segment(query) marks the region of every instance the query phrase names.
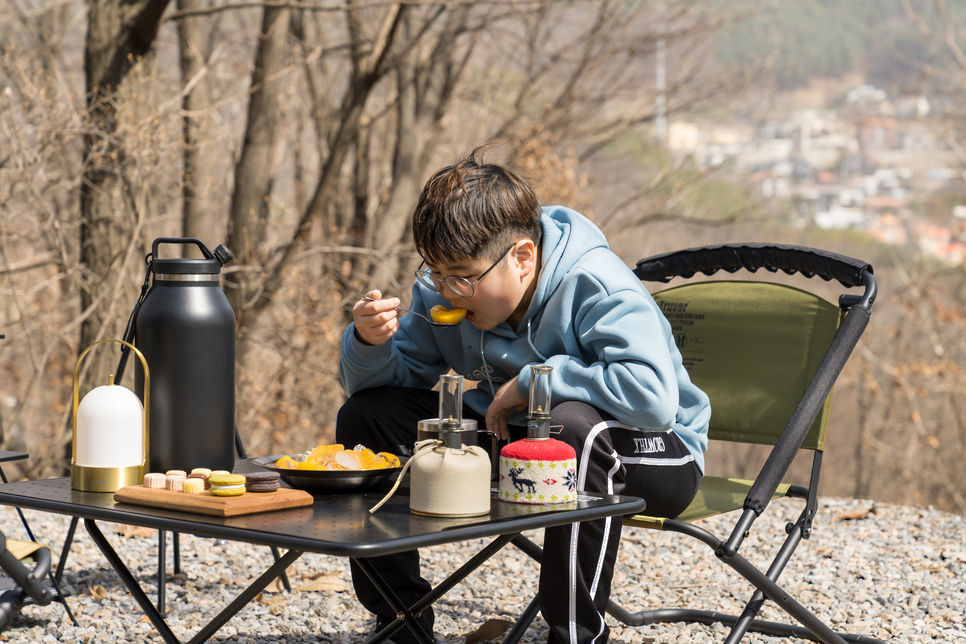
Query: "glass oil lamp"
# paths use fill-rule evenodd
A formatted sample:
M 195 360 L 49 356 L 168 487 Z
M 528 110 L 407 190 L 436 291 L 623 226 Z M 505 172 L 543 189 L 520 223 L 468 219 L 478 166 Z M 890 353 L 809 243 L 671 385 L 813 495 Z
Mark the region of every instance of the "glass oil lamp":
M 539 440 L 550 439 L 550 420 L 552 367 L 545 365 L 531 366 L 531 380 L 529 394 L 528 419 L 528 439 Z
M 442 375 L 439 382 L 440 386 L 439 397 L 439 437 L 445 447 L 461 448 L 461 434 L 463 426 L 462 411 L 463 375 Z

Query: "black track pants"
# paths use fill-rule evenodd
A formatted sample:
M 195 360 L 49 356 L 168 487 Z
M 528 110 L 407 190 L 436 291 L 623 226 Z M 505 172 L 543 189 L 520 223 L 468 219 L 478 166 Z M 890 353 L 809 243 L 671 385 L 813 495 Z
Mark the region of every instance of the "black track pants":
M 647 432 L 624 426 L 588 404 L 564 401 L 551 411 L 551 425 L 562 425 L 564 429 L 553 437 L 572 445 L 578 456 L 578 489 L 587 494 L 629 494 L 646 498 L 648 515 L 673 517 L 687 507 L 697 489 L 701 474 L 687 450 L 672 432 Z M 543 562 L 540 575 L 540 609 L 550 628 L 550 644 L 579 644 L 606 642 L 609 630 L 603 619 L 620 539 L 621 522 L 619 517 L 546 529 Z M 335 439 L 349 448 L 360 443 L 376 451 L 389 451 L 408 456 L 415 441 L 418 421 L 438 415 L 438 393 L 427 390 L 399 387 L 382 387 L 358 392 L 339 410 Z M 372 562 L 404 603 L 411 605 L 430 590 L 430 584 L 420 576 L 418 551 L 373 558 Z M 353 582 L 360 603 L 384 621 L 396 615 L 358 567 L 350 563 Z M 421 624 L 431 632 L 434 619 L 431 608 L 420 617 Z M 392 638 L 400 644 L 408 644 L 413 641 L 408 631 L 400 631 Z M 476 419 L 483 428 L 483 418 L 466 407 L 463 417 Z M 525 436 L 525 428 L 511 428 L 514 440 Z
M 562 431 L 554 437 L 571 445 L 578 455 L 577 489 L 585 494 L 627 494 L 646 498 L 648 515 L 673 517 L 685 509 L 695 494 L 701 477 L 700 472 L 686 448 L 672 432 L 647 432 L 623 425 L 592 406 L 577 402 L 563 402 L 551 410 L 551 426 L 563 425 Z M 544 551 L 539 584 L 541 613 L 550 627 L 549 644 L 581 644 L 606 642 L 610 631 L 604 619 L 621 533 L 621 517 L 614 517 L 546 529 Z

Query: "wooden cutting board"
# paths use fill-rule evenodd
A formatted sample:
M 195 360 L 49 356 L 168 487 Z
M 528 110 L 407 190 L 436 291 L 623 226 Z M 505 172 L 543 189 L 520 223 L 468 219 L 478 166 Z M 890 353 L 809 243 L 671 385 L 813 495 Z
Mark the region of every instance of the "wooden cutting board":
M 306 491 L 287 488 L 281 488 L 275 491 L 266 493 L 247 492 L 243 495 L 230 497 L 216 496 L 207 491 L 200 494 L 188 494 L 171 490 L 146 488 L 142 486 L 131 486 L 121 488 L 115 492 L 114 499 L 118 502 L 220 517 L 230 517 L 306 506 L 313 504 L 313 497 Z

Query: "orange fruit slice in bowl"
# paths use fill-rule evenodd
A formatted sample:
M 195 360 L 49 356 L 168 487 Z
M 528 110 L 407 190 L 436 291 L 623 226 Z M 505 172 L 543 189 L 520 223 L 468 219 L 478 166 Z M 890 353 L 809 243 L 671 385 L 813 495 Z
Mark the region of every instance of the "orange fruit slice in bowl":
M 332 457 L 337 453 L 344 450 L 344 445 L 340 444 L 321 445 L 321 444 L 311 450 L 307 460 L 313 460 L 317 462 L 324 462 L 327 457 Z
M 360 445 L 355 446 L 354 450 L 359 456 L 361 469 L 372 469 L 376 454 L 370 449 L 360 444 Z
M 354 470 L 358 470 L 362 469 L 362 460 L 359 452 L 352 450 L 344 450 L 335 454 L 334 460 L 336 464 L 340 465 L 347 469 Z
M 383 467 L 390 468 L 395 468 L 401 466 L 401 462 L 399 458 L 395 455 L 391 453 L 387 452 L 380 452 L 377 456 L 385 460 L 387 464 Z
M 453 309 L 449 309 L 442 305 L 435 305 L 429 311 L 434 322 L 442 324 L 459 324 L 466 315 L 467 310 L 462 308 Z
M 298 470 L 302 470 L 317 471 L 321 469 L 320 463 L 311 460 L 307 460 L 302 462 L 297 463 L 294 469 Z
M 298 462 L 293 459 L 290 456 L 286 455 L 276 461 L 275 467 L 281 469 L 295 469 L 298 463 Z

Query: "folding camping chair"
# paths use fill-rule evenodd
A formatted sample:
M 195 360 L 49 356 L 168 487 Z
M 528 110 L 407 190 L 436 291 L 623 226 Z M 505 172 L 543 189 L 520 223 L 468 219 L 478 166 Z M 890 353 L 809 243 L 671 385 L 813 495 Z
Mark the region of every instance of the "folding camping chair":
M 692 278 L 698 273 L 762 269 L 838 281 L 846 287 L 865 287 L 862 295 L 841 294 L 838 307 L 809 292 L 772 281 L 691 281 L 653 295 L 669 320 L 691 378 L 711 398 L 712 414 L 709 433 L 710 440 L 772 446 L 756 480 L 705 476 L 695 499 L 679 517 L 668 519 L 640 516 L 626 517 L 623 525 L 673 532 L 695 538 L 709 547 L 716 557 L 756 588 L 740 616 L 692 608 L 661 608 L 632 613 L 611 601 L 606 611 L 620 621 L 632 626 L 677 622 L 721 624 L 732 627 L 725 643 L 736 644 L 749 631 L 837 644 L 848 641 L 872 644 L 880 641 L 868 637 L 835 633 L 777 583 L 801 540 L 811 537 L 833 385 L 868 323 L 877 288 L 869 263 L 805 247 L 757 244 L 736 244 L 690 249 L 640 260 L 634 272 L 641 280 L 667 282 L 676 277 Z M 805 501 L 797 520 L 786 525 L 787 535 L 766 572 L 758 569 L 738 552 L 756 520 L 772 501 L 787 496 Z M 810 480 L 793 485 L 782 481 L 799 450 L 809 450 L 813 453 Z M 741 510 L 730 534 L 720 538 L 692 522 L 735 510 Z M 757 618 L 766 599 L 774 603 L 803 626 L 764 621 Z M 537 612 L 536 598 L 504 642 L 515 643 Z M 521 535 L 513 543 L 539 561 L 541 549 Z M 775 504 L 774 512 L 788 511 L 786 504 Z M 714 442 L 705 459 L 714 462 Z
M 49 548 L 33 542 L 9 540 L 0 531 L 0 568 L 8 578 L 0 580 L 0 630 L 9 625 L 25 604 L 32 603 L 43 606 L 49 605 L 54 599 L 62 599 L 58 593 L 51 590 L 46 583 L 46 578 L 49 574 L 51 559 Z M 32 569 L 26 566 L 30 563 L 35 563 Z
M 65 599 L 58 582 L 50 571 L 50 552 L 47 547 L 37 543 L 21 508 L 15 508 L 30 540 L 26 541 L 9 539 L 0 531 L 0 568 L 3 574 L 0 578 L 0 630 L 6 627 L 19 612 L 24 605 L 32 603 L 45 606 L 52 601 L 57 601 L 62 604 L 71 621 L 76 627 L 77 623 Z M 27 453 L 0 450 L 0 479 L 4 483 L 8 482 L 6 475 L 2 468 L 2 463 L 14 460 L 20 460 L 28 457 Z M 24 563 L 37 563 L 32 570 L 27 568 Z M 45 577 L 51 582 L 52 589 L 47 587 Z
M 0 631 L 18 614 L 24 604 L 31 603 L 46 605 L 55 600 L 61 603 L 75 627 L 77 623 L 60 589 L 59 583 L 50 572 L 50 550 L 36 542 L 33 533 L 21 508 L 15 507 L 29 540 L 30 541 L 8 540 L 0 531 L 0 567 L 7 578 L 0 577 Z M 2 466 L 3 463 L 26 459 L 29 455 L 24 452 L 0 450 L 0 481 L 6 485 L 8 480 Z M 37 564 L 31 572 L 22 563 L 36 560 Z M 48 589 L 44 580 L 45 575 L 53 585 L 53 591 Z M 0 333 L 0 339 L 5 339 L 5 335 Z

